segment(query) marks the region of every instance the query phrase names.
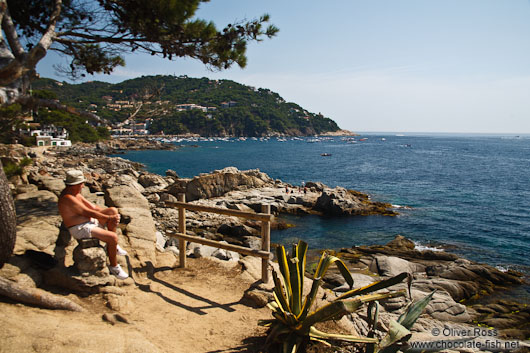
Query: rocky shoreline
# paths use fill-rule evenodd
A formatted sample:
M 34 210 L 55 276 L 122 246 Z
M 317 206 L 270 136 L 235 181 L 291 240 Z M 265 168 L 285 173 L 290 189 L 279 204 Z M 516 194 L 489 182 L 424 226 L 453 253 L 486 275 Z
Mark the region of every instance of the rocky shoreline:
M 0 270 L 1 276 L 32 287 L 60 287 L 81 295 L 116 290 L 110 289 L 133 284 L 131 279 L 120 284 L 106 271 L 104 251 L 78 247 L 61 224 L 56 205 L 57 197 L 64 187 L 63 181 L 66 169 L 82 169 L 87 179 L 85 197 L 98 204 L 117 207 L 122 217 L 119 234 L 121 243 L 129 251 L 131 267 L 137 269 L 174 263 L 179 250 L 170 234 L 178 229 L 178 210 L 164 206 L 166 201 L 176 201 L 179 194 L 185 194 L 188 202 L 245 211 L 259 211 L 263 203 L 270 204 L 273 214 L 362 215 L 380 214 L 391 216 L 398 213 L 390 205 L 372 201 L 368 195 L 338 187 L 333 189 L 317 182 L 308 182 L 304 188 L 273 179 L 258 170 L 241 171 L 231 167 L 190 178 L 181 178 L 169 169 L 164 176 L 148 173 L 137 163 L 104 155 L 131 147 L 126 145 L 77 145 L 67 150 L 32 150 L 16 145 L 0 146 L 2 160 L 20 161 L 23 157 L 31 157 L 35 163 L 11 181 L 17 212 L 17 241 L 13 259 Z M 341 249 L 338 253 L 354 273 L 357 287 L 403 272 L 409 272 L 414 278 L 411 295 L 415 299 L 437 290 L 426 315 L 420 319 L 414 328 L 416 338 L 426 340 L 434 328 L 448 327 L 457 331 L 479 325 L 496 328 L 499 338 L 524 341 L 530 337 L 530 309 L 526 303 L 499 301 L 485 305 L 472 303 L 476 299 L 523 283 L 522 274 L 513 271 L 503 272 L 491 266 L 475 263 L 446 252 L 418 251 L 411 241 L 399 236 L 387 245 Z M 231 217 L 187 211 L 187 230 L 189 234 L 255 248 L 260 247 L 259 224 Z M 193 257 L 212 256 L 251 267 L 249 258 L 240 258 L 239 254 L 191 244 L 186 252 Z M 385 310 L 382 316 L 384 323 L 394 318 L 406 302 L 401 298 L 381 303 Z M 327 288 L 336 294 L 345 288 L 338 275 L 331 272 L 325 279 Z M 252 298 L 271 298 L 267 288 L 258 288 L 248 294 Z M 359 320 L 351 320 L 356 331 L 364 335 L 367 330 Z M 161 146 L 155 141 L 144 146 L 132 148 L 156 148 Z M 272 226 L 279 229 L 289 226 L 276 221 Z M 456 334 L 444 338 L 461 338 Z

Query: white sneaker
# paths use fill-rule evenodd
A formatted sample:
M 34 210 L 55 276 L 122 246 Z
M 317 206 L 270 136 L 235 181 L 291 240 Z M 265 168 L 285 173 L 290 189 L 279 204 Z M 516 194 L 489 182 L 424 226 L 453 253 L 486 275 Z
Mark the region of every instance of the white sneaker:
M 124 256 L 126 256 L 128 254 L 126 250 L 122 249 L 118 244 L 117 246 L 117 255 Z
M 128 255 L 128 252 L 122 248 L 118 245 L 117 244 L 117 249 L 116 254 L 120 256 L 124 256 Z M 108 251 L 108 249 L 106 245 L 105 246 L 105 250 Z
M 123 280 L 127 279 L 129 277 L 127 273 L 123 270 L 119 264 L 116 266 L 109 266 L 110 273 L 116 276 L 118 279 Z

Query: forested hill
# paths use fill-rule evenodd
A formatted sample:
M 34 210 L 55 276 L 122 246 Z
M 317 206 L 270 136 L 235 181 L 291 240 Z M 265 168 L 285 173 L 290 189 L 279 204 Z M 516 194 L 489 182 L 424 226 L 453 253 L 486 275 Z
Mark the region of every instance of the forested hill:
M 56 96 L 62 103 L 80 109 L 91 111 L 115 126 L 123 127 L 127 123 L 137 123 L 149 122 L 148 129 L 150 133 L 180 134 L 187 133 L 195 133 L 205 136 L 261 136 L 274 134 L 297 135 L 311 135 L 340 130 L 337 124 L 332 120 L 321 115 L 309 112 L 295 103 L 286 102 L 280 95 L 267 89 L 250 87 L 230 80 L 211 80 L 207 78 L 189 78 L 185 76 L 144 76 L 115 84 L 94 81 L 78 84 L 70 84 L 49 79 L 41 79 L 33 83 L 33 90 L 38 94 L 45 96 Z

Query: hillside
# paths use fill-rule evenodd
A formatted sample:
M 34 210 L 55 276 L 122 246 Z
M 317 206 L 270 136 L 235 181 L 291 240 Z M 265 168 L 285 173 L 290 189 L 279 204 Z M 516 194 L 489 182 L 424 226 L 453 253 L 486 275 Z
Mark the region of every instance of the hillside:
M 267 89 L 250 87 L 230 80 L 211 80 L 207 78 L 189 78 L 185 76 L 162 76 L 144 76 L 114 84 L 95 81 L 78 84 L 71 84 L 48 79 L 41 79 L 33 83 L 33 89 L 42 94 L 53 92 L 61 102 L 79 109 L 90 111 L 105 119 L 116 128 L 143 132 L 146 128 L 151 134 L 159 133 L 172 134 L 194 133 L 206 136 L 245 136 L 286 135 L 313 135 L 340 130 L 337 124 L 332 120 L 321 115 L 309 112 L 295 103 L 287 102 L 278 94 Z

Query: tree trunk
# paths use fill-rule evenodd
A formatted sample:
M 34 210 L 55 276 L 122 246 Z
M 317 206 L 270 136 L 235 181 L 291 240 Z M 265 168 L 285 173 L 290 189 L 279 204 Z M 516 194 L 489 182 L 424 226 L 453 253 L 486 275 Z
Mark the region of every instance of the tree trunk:
M 14 248 L 16 237 L 16 214 L 14 204 L 8 182 L 3 169 L 2 164 L 0 160 L 0 269 L 6 261 L 7 262 L 12 254 Z
M 23 287 L 16 283 L 0 276 L 0 294 L 8 297 L 16 301 L 51 309 L 58 309 L 74 311 L 84 311 L 85 309 L 71 300 L 52 294 L 40 289 Z

